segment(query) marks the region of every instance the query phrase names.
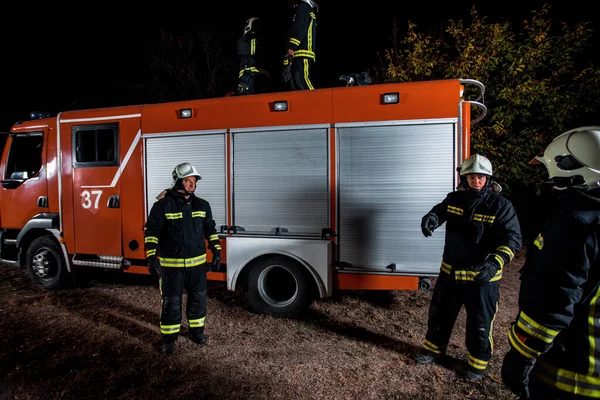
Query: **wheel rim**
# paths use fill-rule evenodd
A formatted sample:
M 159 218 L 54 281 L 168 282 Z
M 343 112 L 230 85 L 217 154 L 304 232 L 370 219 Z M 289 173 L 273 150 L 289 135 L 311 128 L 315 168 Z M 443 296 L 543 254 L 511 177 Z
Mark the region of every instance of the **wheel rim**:
M 57 266 L 57 262 L 48 248 L 43 247 L 38 250 L 35 254 L 32 261 L 32 269 L 36 276 L 42 280 L 47 281 L 51 280 L 55 278 L 58 270 Z
M 298 281 L 293 272 L 284 266 L 278 265 L 272 265 L 264 269 L 260 274 L 258 278 L 258 292 L 261 298 L 268 304 L 273 307 L 284 307 L 288 306 L 294 302 L 298 296 Z

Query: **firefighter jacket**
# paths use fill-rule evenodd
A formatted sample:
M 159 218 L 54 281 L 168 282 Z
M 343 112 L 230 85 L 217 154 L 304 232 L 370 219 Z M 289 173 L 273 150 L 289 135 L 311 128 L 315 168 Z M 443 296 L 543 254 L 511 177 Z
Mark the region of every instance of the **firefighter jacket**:
M 245 71 L 248 71 L 257 73 L 261 73 L 268 76 L 269 74 L 265 66 L 266 62 L 265 57 L 265 52 L 263 38 L 255 33 L 254 31 L 251 31 L 237 40 L 237 53 L 240 58 L 240 66 L 239 77 L 241 77 Z
M 573 205 L 564 208 L 547 224 L 528 249 L 527 258 L 521 272 L 521 284 L 519 296 L 519 311 L 515 324 L 509 329 L 508 338 L 511 346 L 527 359 L 537 359 L 532 373 L 542 381 L 563 391 L 600 399 L 600 251 L 599 247 L 600 225 L 600 204 L 573 193 L 581 199 L 570 198 Z
M 156 202 L 153 206 L 147 220 L 145 234 L 146 258 L 159 257 L 161 266 L 178 268 L 199 266 L 206 263 L 206 251 L 205 238 L 212 249 L 220 251 L 221 247 L 212 214 L 211 208 L 208 202 L 193 195 L 187 200 L 182 196 L 169 190 L 164 197 Z
M 307 58 L 315 61 L 316 45 L 316 28 L 317 26 L 315 10 L 311 6 L 304 2 L 300 2 L 297 8 L 294 16 L 292 25 L 290 29 L 288 43 L 288 50 L 294 51 L 294 58 Z M 285 59 L 284 62 L 285 65 L 289 60 Z
M 441 272 L 455 275 L 455 279 L 466 283 L 473 282 L 478 272 L 473 271 L 473 266 L 489 257 L 498 262 L 500 267 L 495 276 L 491 278 L 490 282 L 498 282 L 502 277 L 503 267 L 511 261 L 522 245 L 522 239 L 520 225 L 514 208 L 510 201 L 497 193 L 493 192 L 487 188 L 481 191 L 467 190 L 461 190 L 449 193 L 443 201 L 432 208 L 430 212 L 435 214 L 439 219 L 438 226 L 446 221 L 446 235 L 441 268 Z

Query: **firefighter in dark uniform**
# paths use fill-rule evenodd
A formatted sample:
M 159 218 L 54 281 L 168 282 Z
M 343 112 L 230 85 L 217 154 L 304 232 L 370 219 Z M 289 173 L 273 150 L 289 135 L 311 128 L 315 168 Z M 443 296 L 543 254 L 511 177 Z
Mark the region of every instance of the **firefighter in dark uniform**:
M 182 296 L 185 288 L 188 296 L 186 310 L 190 337 L 195 343 L 203 344 L 207 342 L 204 330 L 206 311 L 207 286 L 206 273 L 209 266 L 206 261 L 207 255 L 205 239 L 213 254 L 212 268 L 218 269 L 221 258 L 221 247 L 209 203 L 194 195 L 197 180 L 202 179 L 195 167 L 188 163 L 183 163 L 176 166 L 172 173 L 173 183 L 171 189 L 166 191 L 163 197 L 154 204 L 148 217 L 145 232 L 145 246 L 149 272 L 154 276 L 159 277 L 159 284 L 162 300 L 162 307 L 160 315 L 160 325 L 162 340 L 162 352 L 172 354 L 181 329 L 182 313 Z
M 266 93 L 270 91 L 270 74 L 265 67 L 265 46 L 262 28 L 262 20 L 258 18 L 254 17 L 247 20 L 244 29 L 244 34 L 237 42 L 237 53 L 240 60 L 239 83 L 237 89 L 237 95 L 245 95 L 262 93 Z
M 311 77 L 311 71 L 316 59 L 316 30 L 317 26 L 316 15 L 318 11 L 318 5 L 312 0 L 293 0 L 296 10 L 290 30 L 287 45 L 287 50 L 284 58 L 283 77 L 284 83 L 290 83 L 293 90 L 315 90 Z
M 522 242 L 520 226 L 515 209 L 510 201 L 499 194 L 500 186 L 491 182 L 492 164 L 486 157 L 476 154 L 466 159 L 459 169 L 461 184 L 459 190 L 449 193 L 443 201 L 432 208 L 422 219 L 422 231 L 426 237 L 431 236 L 435 229 L 446 222 L 445 243 L 441 268 L 430 304 L 428 327 L 422 351 L 414 357 L 420 364 L 429 364 L 445 354 L 456 319 L 464 304 L 466 311 L 466 345 L 468 353 L 468 364 L 466 378 L 475 382 L 485 375 L 493 348 L 492 333 L 493 321 L 499 304 L 499 285 L 504 269 L 520 249 Z
M 527 257 L 521 272 L 518 315 L 508 333 L 510 348 L 503 361 L 501 372 L 503 382 L 522 399 L 600 399 L 600 134 L 600 126 L 578 128 L 559 135 L 547 146 L 542 155 L 536 157 L 529 163 L 545 165 L 550 179 L 548 182 L 559 196 L 560 210 L 548 222 L 528 249 Z

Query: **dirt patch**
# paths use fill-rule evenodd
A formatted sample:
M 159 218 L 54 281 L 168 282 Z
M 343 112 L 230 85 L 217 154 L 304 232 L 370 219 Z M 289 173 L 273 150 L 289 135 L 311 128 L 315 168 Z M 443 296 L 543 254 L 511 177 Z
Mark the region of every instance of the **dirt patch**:
M 160 301 L 157 286 L 150 277 L 125 275 L 99 271 L 87 272 L 83 287 L 67 291 L 47 292 L 40 290 L 31 282 L 24 269 L 4 265 L 0 267 L 0 399 L 74 399 L 78 398 L 175 399 L 201 398 L 228 399 L 515 399 L 501 382 L 499 372 L 502 358 L 508 349 L 506 333 L 516 314 L 519 287 L 518 270 L 523 263 L 524 249 L 505 270 L 498 313 L 494 323 L 494 350 L 489 375 L 477 384 L 463 380 L 466 356 L 464 344 L 465 313 L 461 311 L 445 359 L 438 364 L 426 366 L 415 364 L 411 357 L 420 349 L 426 329 L 430 292 L 342 292 L 329 299 L 315 301 L 307 315 L 294 319 L 278 319 L 252 313 L 241 294 L 228 292 L 223 282 L 210 282 L 206 328 L 209 344 L 201 347 L 190 341 L 185 332 L 177 343 L 176 354 L 168 356 L 161 355 L 158 322 Z

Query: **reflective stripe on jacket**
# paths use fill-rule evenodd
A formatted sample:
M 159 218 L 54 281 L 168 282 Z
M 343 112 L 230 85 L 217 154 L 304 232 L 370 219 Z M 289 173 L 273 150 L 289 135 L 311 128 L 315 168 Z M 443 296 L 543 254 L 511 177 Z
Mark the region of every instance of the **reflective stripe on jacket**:
M 487 189 L 479 192 L 470 190 L 461 190 L 449 193 L 443 201 L 429 210 L 438 217 L 438 225 L 446 223 L 446 237 L 441 271 L 449 274 L 454 270 L 455 280 L 473 281 L 478 272 L 473 271 L 472 267 L 485 259 L 489 255 L 498 262 L 501 268 L 491 280 L 492 282 L 499 281 L 502 277 L 503 267 L 511 261 L 522 246 L 522 237 L 519 223 L 515 209 L 509 200 L 498 194 Z
M 508 332 L 509 344 L 525 357 L 537 359 L 533 373 L 540 380 L 563 391 L 593 398 L 600 398 L 600 253 L 599 244 L 600 222 L 600 206 L 583 198 L 558 214 L 545 227 L 529 247 L 526 261 L 521 271 L 521 286 L 519 296 L 519 311 L 515 322 Z
M 195 196 L 191 196 L 188 202 L 181 196 L 169 191 L 166 196 L 155 203 L 152 208 L 146 224 L 145 237 L 146 258 L 160 257 L 161 266 L 178 268 L 199 266 L 206 262 L 206 251 L 205 238 L 210 247 L 216 250 L 221 250 L 220 242 L 212 215 L 211 207 L 208 202 Z
M 289 50 L 294 50 L 294 58 L 308 58 L 316 61 L 316 26 L 317 26 L 315 10 L 306 3 L 302 2 L 298 5 L 290 31 L 287 45 Z

